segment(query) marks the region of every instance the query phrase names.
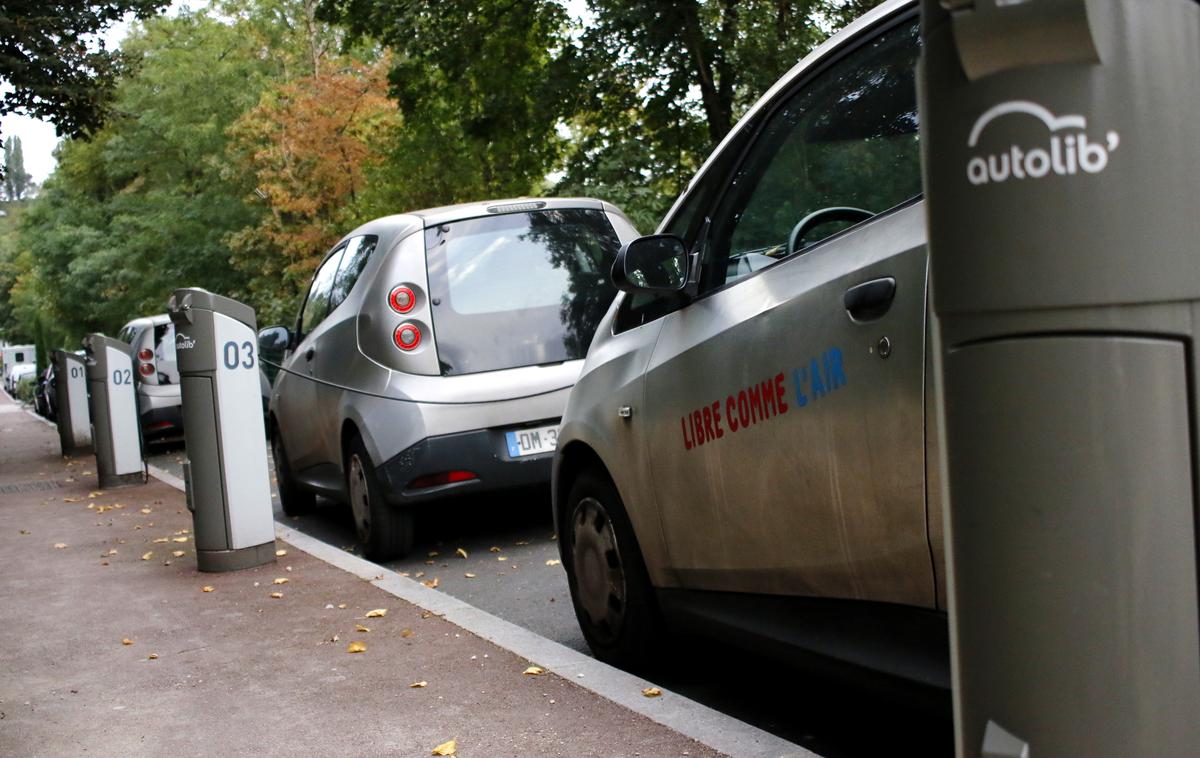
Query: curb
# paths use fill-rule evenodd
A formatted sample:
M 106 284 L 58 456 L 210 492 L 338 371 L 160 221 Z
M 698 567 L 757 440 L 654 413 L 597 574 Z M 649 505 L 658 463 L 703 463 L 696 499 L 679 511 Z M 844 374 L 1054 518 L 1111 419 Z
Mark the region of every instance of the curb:
M 717 751 L 740 758 L 820 758 L 816 753 L 661 687 L 662 697 L 647 698 L 640 693 L 653 683 L 606 664 L 495 616 L 449 595 L 426 587 L 417 581 L 319 540 L 276 521 L 276 536 L 280 539 L 324 562 L 369 582 L 392 595 L 444 618 L 469 632 L 546 669 L 575 684 Z M 154 465 L 148 465 L 149 474 L 179 491 L 186 490 L 183 480 Z

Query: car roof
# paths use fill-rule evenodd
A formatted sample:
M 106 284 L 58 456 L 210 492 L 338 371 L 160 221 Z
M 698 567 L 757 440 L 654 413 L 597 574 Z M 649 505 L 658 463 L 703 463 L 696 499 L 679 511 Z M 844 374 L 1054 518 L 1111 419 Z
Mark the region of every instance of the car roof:
M 164 313 L 136 318 L 126 323 L 122 328 L 122 330 L 129 328 L 140 330 L 144 329 L 150 326 L 157 326 L 171 322 L 168 314 Z
M 770 106 L 780 91 L 791 86 L 815 64 L 822 59 L 833 49 L 841 46 L 866 29 L 911 8 L 917 7 L 919 0 L 886 0 L 864 14 L 816 47 L 774 83 L 742 117 L 711 153 L 691 179 L 686 190 L 679 195 L 661 221 L 657 231 L 661 233 L 668 219 L 673 217 L 679 205 L 691 189 L 708 171 L 716 158 L 723 152 L 729 142 L 743 129 L 747 122 L 756 117 L 761 111 Z

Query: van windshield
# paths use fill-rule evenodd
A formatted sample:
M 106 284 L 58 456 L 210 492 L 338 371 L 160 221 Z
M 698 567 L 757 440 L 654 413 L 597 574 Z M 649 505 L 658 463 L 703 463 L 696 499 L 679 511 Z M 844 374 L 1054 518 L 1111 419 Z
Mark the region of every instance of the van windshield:
M 426 247 L 434 330 L 442 375 L 457 375 L 580 359 L 586 354 L 595 328 L 616 294 L 607 277 L 620 243 L 606 215 L 601 210 L 569 209 L 499 215 L 448 223 L 426 229 Z

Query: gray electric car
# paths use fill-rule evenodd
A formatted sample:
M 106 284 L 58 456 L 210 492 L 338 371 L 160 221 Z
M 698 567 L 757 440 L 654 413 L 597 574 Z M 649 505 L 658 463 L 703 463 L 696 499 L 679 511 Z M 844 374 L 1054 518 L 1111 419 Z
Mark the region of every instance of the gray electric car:
M 118 333 L 118 339 L 132 345 L 136 374 L 136 391 L 139 417 L 143 438 L 148 441 L 179 436 L 183 431 L 181 389 L 175 351 L 175 329 L 166 313 L 130 320 Z
M 926 244 L 914 71 L 919 52 L 917 3 L 908 0 L 882 4 L 807 57 L 772 88 L 721 143 L 654 234 L 624 247 L 612 274 L 622 291 L 600 324 L 560 427 L 553 488 L 560 546 L 577 615 L 590 648 L 602 659 L 632 663 L 658 631 L 674 622 L 793 650 L 797 646 L 932 685 L 948 686 L 942 510 L 935 478 L 935 425 L 931 423 Z
M 347 234 L 317 268 L 293 330 L 275 326 L 260 331 L 260 351 L 266 360 L 284 353 L 270 399 L 269 422 L 281 504 L 290 516 L 310 509 L 317 493 L 349 504 L 368 556 L 379 560 L 402 555 L 412 547 L 414 505 L 452 495 L 548 482 L 560 417 L 596 327 L 616 293 L 607 276 L 620 246 L 637 234 L 617 207 L 591 199 L 523 199 L 431 209 L 376 219 Z

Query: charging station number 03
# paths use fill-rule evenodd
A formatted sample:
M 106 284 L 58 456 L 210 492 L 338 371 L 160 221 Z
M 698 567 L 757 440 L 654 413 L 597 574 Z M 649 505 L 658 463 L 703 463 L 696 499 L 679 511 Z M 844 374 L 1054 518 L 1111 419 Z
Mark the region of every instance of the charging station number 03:
M 230 341 L 223 345 L 223 361 L 225 368 L 232 370 L 239 368 L 253 369 L 255 365 L 254 344 L 249 341 L 242 342 L 239 347 L 238 342 Z

